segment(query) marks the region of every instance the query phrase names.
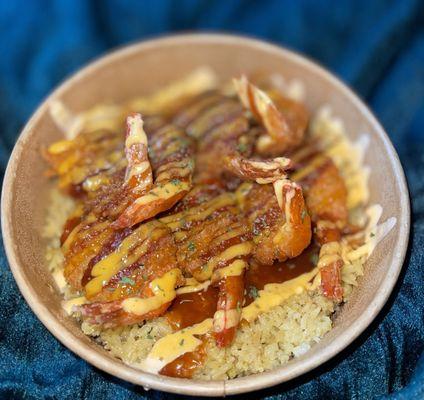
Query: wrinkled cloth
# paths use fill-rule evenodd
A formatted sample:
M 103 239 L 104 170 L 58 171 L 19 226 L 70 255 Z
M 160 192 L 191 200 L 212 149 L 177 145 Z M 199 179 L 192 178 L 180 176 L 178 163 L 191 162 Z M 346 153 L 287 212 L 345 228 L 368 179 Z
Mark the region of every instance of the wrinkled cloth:
M 388 1 L 242 1 L 238 0 L 214 1 L 165 0 L 147 1 L 87 1 L 81 0 L 59 1 L 0 0 L 0 172 L 3 177 L 8 158 L 21 128 L 43 98 L 64 78 L 91 60 L 118 46 L 159 34 L 181 31 L 214 30 L 253 35 L 299 51 L 318 61 L 354 88 L 376 114 L 396 147 L 407 176 L 412 204 L 412 226 L 409 250 L 400 279 L 386 306 L 369 328 L 343 352 L 317 369 L 290 382 L 239 398 L 300 399 L 424 399 L 424 393 L 424 259 L 424 2 L 418 0 Z M 0 253 L 0 399 L 172 399 L 181 397 L 156 391 L 145 392 L 142 388 L 117 379 L 94 368 L 62 346 L 43 326 L 27 306 L 14 281 L 1 244 Z

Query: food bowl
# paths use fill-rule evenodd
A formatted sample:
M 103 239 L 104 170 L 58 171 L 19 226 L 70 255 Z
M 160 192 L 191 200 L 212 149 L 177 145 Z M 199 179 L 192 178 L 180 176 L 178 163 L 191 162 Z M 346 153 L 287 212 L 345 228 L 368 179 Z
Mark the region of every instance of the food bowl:
M 20 290 L 33 311 L 54 336 L 75 353 L 100 369 L 120 378 L 148 388 L 189 395 L 218 396 L 247 392 L 271 386 L 289 380 L 315 368 L 340 352 L 368 327 L 385 303 L 395 284 L 401 269 L 408 243 L 410 216 L 408 193 L 403 171 L 397 155 L 384 130 L 360 99 L 345 85 L 318 65 L 292 52 L 257 40 L 235 36 L 211 34 L 194 34 L 160 38 L 129 46 L 104 57 L 86 67 L 67 80 L 44 101 L 23 129 L 10 158 L 3 185 L 2 200 L 2 228 L 5 247 L 10 266 Z M 297 79 L 303 82 L 306 89 L 306 104 L 311 111 L 324 104 L 329 104 L 335 114 L 343 120 L 349 137 L 353 140 L 367 133 L 371 142 L 364 161 L 370 168 L 370 203 L 380 203 L 383 207 L 382 220 L 395 216 L 397 223 L 390 233 L 378 246 L 366 264 L 365 274 L 348 302 L 335 317 L 333 329 L 308 352 L 271 371 L 227 381 L 203 381 L 182 379 L 150 374 L 126 365 L 84 335 L 77 322 L 63 311 L 59 294 L 45 261 L 45 242 L 41 236 L 51 184 L 45 175 L 46 165 L 40 154 L 41 149 L 62 136 L 50 117 L 49 104 L 58 98 L 73 110 L 81 111 L 101 102 L 118 102 L 149 93 L 169 82 L 182 77 L 197 67 L 206 65 L 212 67 L 223 80 L 240 74 L 260 71 L 280 74 L 289 79 Z

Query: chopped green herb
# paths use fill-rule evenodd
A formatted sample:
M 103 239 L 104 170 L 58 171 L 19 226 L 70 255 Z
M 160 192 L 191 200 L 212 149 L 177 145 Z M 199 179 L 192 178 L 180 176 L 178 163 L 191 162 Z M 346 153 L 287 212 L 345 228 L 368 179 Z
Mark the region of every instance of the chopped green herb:
M 305 217 L 308 215 L 306 209 L 303 209 L 301 213 L 301 219 L 303 223 Z
M 208 197 L 206 195 L 202 194 L 203 195 L 199 195 L 196 199 L 197 204 L 200 204 L 207 201 L 208 199 Z
M 255 298 L 259 297 L 259 293 L 258 289 L 254 286 L 250 286 L 249 288 L 249 292 L 248 292 L 250 297 L 254 299 L 257 299 Z
M 155 153 L 154 150 L 149 147 L 148 152 L 150 157 L 155 157 Z
M 190 145 L 190 141 L 186 139 L 180 139 L 181 143 L 186 147 Z
M 181 180 L 179 179 L 173 179 L 172 178 L 171 183 L 176 186 L 181 184 Z
M 372 231 L 370 234 L 370 237 L 374 237 L 375 235 Z
M 240 314 L 241 310 L 241 305 L 240 301 L 237 301 L 236 309 L 238 313 L 239 312 Z
M 310 261 L 311 261 L 313 265 L 317 265 L 318 264 L 319 256 L 317 253 L 315 253 L 310 256 Z
M 149 194 L 153 196 L 158 197 L 159 195 L 155 192 L 153 191 L 152 190 Z
M 160 291 L 164 292 L 164 290 L 162 289 L 160 285 L 156 285 L 156 286 Z
M 247 150 L 247 145 L 244 143 L 240 143 L 237 145 L 237 149 L 238 151 L 243 153 L 244 152 Z
M 196 250 L 196 247 L 194 242 L 189 242 L 187 249 L 192 252 Z
M 184 339 L 181 339 L 181 341 L 179 343 L 180 346 L 183 346 L 184 342 Z
M 134 285 L 135 283 L 136 282 L 132 279 L 126 276 L 122 277 L 119 283 L 121 284 L 125 284 Z
M 152 334 L 151 336 L 150 333 L 148 333 L 147 336 L 148 339 L 152 340 L 153 338 Z
M 146 281 L 148 280 L 148 275 L 147 274 L 143 274 L 142 277 L 143 280 Z

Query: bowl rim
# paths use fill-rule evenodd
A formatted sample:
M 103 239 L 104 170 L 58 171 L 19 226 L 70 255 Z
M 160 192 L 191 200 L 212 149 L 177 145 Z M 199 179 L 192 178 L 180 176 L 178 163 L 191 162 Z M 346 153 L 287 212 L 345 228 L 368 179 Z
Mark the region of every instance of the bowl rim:
M 92 365 L 110 374 L 143 387 L 147 390 L 151 388 L 178 394 L 209 396 L 220 396 L 243 393 L 266 388 L 287 381 L 303 374 L 324 363 L 344 349 L 360 335 L 376 317 L 388 299 L 396 283 L 402 267 L 408 246 L 410 227 L 410 211 L 409 194 L 405 176 L 398 156 L 386 132 L 366 105 L 349 87 L 318 63 L 304 56 L 275 44 L 247 36 L 216 33 L 187 33 L 162 36 L 128 45 L 95 59 L 79 69 L 55 88 L 42 102 L 21 131 L 9 159 L 4 178 L 1 197 L 1 223 L 4 246 L 9 265 L 21 293 L 32 310 L 48 330 L 66 347 Z M 227 381 L 204 381 L 165 377 L 144 372 L 125 365 L 121 361 L 112 359 L 91 348 L 68 330 L 63 330 L 60 322 L 47 307 L 38 300 L 35 292 L 20 266 L 20 262 L 12 236 L 13 230 L 9 221 L 13 199 L 13 195 L 10 189 L 13 184 L 14 176 L 25 142 L 33 127 L 48 109 L 49 104 L 53 99 L 58 98 L 87 74 L 112 62 L 121 57 L 133 54 L 157 46 L 177 44 L 182 42 L 189 43 L 240 44 L 252 48 L 257 48 L 289 58 L 315 72 L 319 77 L 330 82 L 340 91 L 358 108 L 365 119 L 372 125 L 383 144 L 401 189 L 400 215 L 397 221 L 400 230 L 395 255 L 379 288 L 374 299 L 348 329 L 337 336 L 337 341 L 296 365 L 284 366 L 262 373 Z

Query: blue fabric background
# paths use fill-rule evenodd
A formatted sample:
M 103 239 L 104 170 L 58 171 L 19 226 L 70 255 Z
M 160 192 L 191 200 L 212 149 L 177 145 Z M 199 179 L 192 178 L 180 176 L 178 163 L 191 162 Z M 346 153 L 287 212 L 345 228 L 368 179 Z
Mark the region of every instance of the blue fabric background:
M 339 356 L 307 375 L 269 390 L 252 394 L 249 398 L 308 399 L 333 398 L 354 398 L 424 399 L 424 295 L 423 291 L 424 211 L 424 2 L 410 0 L 398 1 L 244 1 L 238 0 L 212 1 L 168 0 L 146 1 L 24 1 L 0 0 L 0 167 L 2 176 L 11 150 L 21 128 L 44 96 L 65 77 L 93 58 L 112 48 L 153 35 L 184 30 L 221 30 L 245 33 L 276 42 L 306 54 L 322 63 L 354 88 L 367 102 L 383 124 L 397 149 L 408 178 L 413 209 L 413 225 L 408 256 L 399 282 L 385 309 L 364 334 Z M 30 310 L 21 296 L 9 270 L 2 245 L 0 248 L 0 399 L 173 399 L 179 397 L 154 391 L 150 392 L 112 377 L 92 367 L 62 346 L 41 324 Z

